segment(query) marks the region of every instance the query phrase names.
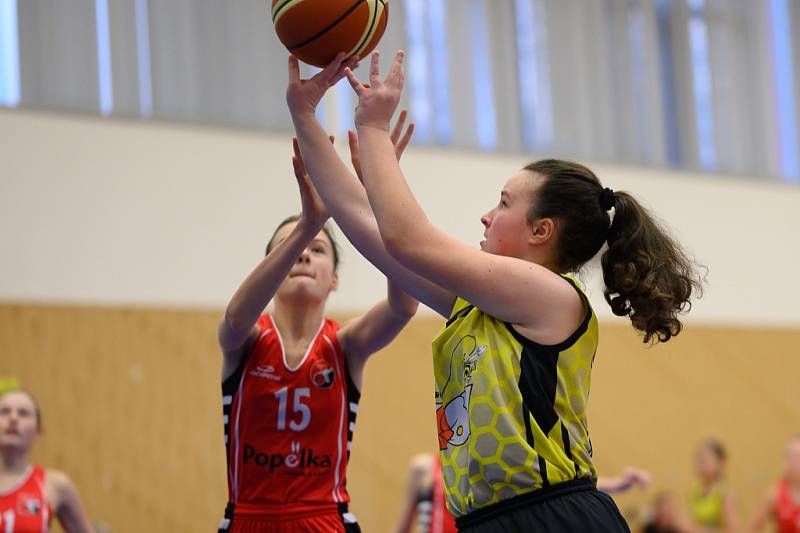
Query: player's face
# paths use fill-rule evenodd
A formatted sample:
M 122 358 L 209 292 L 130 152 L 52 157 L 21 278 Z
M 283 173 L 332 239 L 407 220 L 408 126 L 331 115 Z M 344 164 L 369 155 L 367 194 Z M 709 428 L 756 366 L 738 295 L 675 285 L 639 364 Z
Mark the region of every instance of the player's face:
M 333 245 L 324 231 L 320 231 L 318 235 L 311 241 L 295 263 L 278 290 L 278 296 L 284 299 L 300 298 L 305 299 L 309 298 L 323 300 L 327 297 L 330 291 L 336 289 L 338 282 L 338 277 L 334 270 L 334 250 Z M 273 248 L 288 237 L 296 223 L 289 223 L 278 230 L 274 240 Z
M 29 395 L 20 391 L 13 391 L 0 396 L 0 447 L 4 449 L 10 447 L 27 450 L 31 447 L 38 433 L 38 423 L 35 403 Z
M 480 218 L 485 228 L 484 233 L 485 240 L 481 241 L 480 246 L 483 251 L 494 254 L 515 257 L 523 257 L 529 244 L 531 229 L 527 218 L 534 192 L 542 178 L 528 170 L 521 170 L 510 178 L 502 190 L 497 205 Z
M 695 458 L 695 471 L 701 478 L 708 479 L 716 479 L 720 475 L 722 468 L 722 463 L 713 451 L 707 446 L 702 446 L 696 451 Z

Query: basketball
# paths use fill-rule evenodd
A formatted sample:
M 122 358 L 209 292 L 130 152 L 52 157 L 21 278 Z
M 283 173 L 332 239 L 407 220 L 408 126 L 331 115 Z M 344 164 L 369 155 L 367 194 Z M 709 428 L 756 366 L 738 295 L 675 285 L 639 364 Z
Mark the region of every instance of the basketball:
M 329 64 L 339 52 L 346 52 L 346 58 L 363 57 L 373 50 L 381 38 L 386 27 L 388 15 L 388 0 L 272 0 L 272 17 L 277 36 L 287 49 L 305 63 L 319 67 L 323 67 Z

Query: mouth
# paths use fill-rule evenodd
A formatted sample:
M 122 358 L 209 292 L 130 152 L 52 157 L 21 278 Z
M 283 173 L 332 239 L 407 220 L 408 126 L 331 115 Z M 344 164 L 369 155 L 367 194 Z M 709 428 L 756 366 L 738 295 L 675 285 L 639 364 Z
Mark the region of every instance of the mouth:
M 312 275 L 307 273 L 295 273 L 288 276 L 291 278 L 305 277 L 306 278 L 314 279 L 316 278 Z

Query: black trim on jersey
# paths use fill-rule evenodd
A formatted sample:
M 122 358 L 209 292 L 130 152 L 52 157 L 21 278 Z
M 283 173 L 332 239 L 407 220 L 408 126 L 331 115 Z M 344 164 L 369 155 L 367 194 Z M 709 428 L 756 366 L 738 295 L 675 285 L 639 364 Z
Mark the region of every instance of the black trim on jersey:
M 338 513 L 344 527 L 345 533 L 361 533 L 360 526 L 357 521 L 352 523 L 347 523 L 345 520 L 343 515 L 348 512 L 348 504 L 344 502 L 337 503 Z
M 461 309 L 449 318 L 446 323 L 445 328 L 448 327 L 457 320 L 467 315 L 475 306 L 470 304 L 465 307 Z
M 227 417 L 228 423 L 224 425 L 224 434 L 227 438 L 226 447 L 226 464 L 230 456 L 231 436 L 230 428 L 232 427 L 233 421 L 230 416 L 232 411 L 233 405 L 235 401 L 240 381 L 241 381 L 247 359 L 247 357 L 243 357 L 241 363 L 233 373 L 222 382 L 222 399 L 226 396 L 231 396 L 231 402 L 227 405 L 223 404 L 223 415 Z
M 352 377 L 349 366 L 347 356 L 343 354 L 343 359 L 345 370 L 346 395 L 347 407 L 347 442 L 352 444 L 353 438 L 353 432 L 351 429 L 351 424 L 355 425 L 357 413 L 350 409 L 350 404 L 353 403 L 357 405 L 359 404 L 361 394 Z M 348 448 L 347 453 L 347 460 L 349 461 L 350 455 L 350 451 Z
M 234 502 L 228 502 L 225 509 L 224 514 L 224 518 L 229 520 L 227 527 L 222 527 L 218 528 L 218 533 L 227 533 L 230 531 L 233 524 L 234 512 Z
M 568 459 L 573 462 L 576 477 L 580 476 L 579 475 L 579 467 L 577 463 L 574 459 L 572 455 L 571 448 L 571 441 L 570 436 L 567 429 L 565 425 L 561 421 L 561 427 L 562 439 L 565 452 Z
M 574 345 L 588 329 L 593 312 L 585 296 L 571 279 L 564 277 L 578 293 L 587 307 L 587 312 L 581 324 L 565 341 L 552 345 L 544 345 L 522 336 L 509 322 L 504 322 L 507 329 L 522 346 L 520 361 L 520 375 L 518 385 L 524 404 L 542 430 L 547 436 L 560 420 L 555 408 L 555 402 L 558 378 L 557 373 L 557 364 L 560 353 Z M 569 436 L 562 424 L 562 436 L 567 457 L 574 463 L 577 477 L 579 469 L 572 456 L 569 444 Z M 546 462 L 539 454 L 539 463 L 543 479 L 546 486 Z M 529 421 L 525 419 L 526 431 L 529 426 Z M 536 450 L 530 437 L 529 444 Z

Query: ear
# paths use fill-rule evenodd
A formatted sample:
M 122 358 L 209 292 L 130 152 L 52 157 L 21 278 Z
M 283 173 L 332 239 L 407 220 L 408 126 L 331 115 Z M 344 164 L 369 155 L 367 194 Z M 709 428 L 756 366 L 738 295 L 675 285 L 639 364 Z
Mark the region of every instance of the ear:
M 334 272 L 332 277 L 331 286 L 331 291 L 334 291 L 338 289 L 339 281 L 339 279 L 338 272 Z
M 529 244 L 537 245 L 541 245 L 553 239 L 556 229 L 555 221 L 551 218 L 542 218 L 537 220 L 530 224 Z

